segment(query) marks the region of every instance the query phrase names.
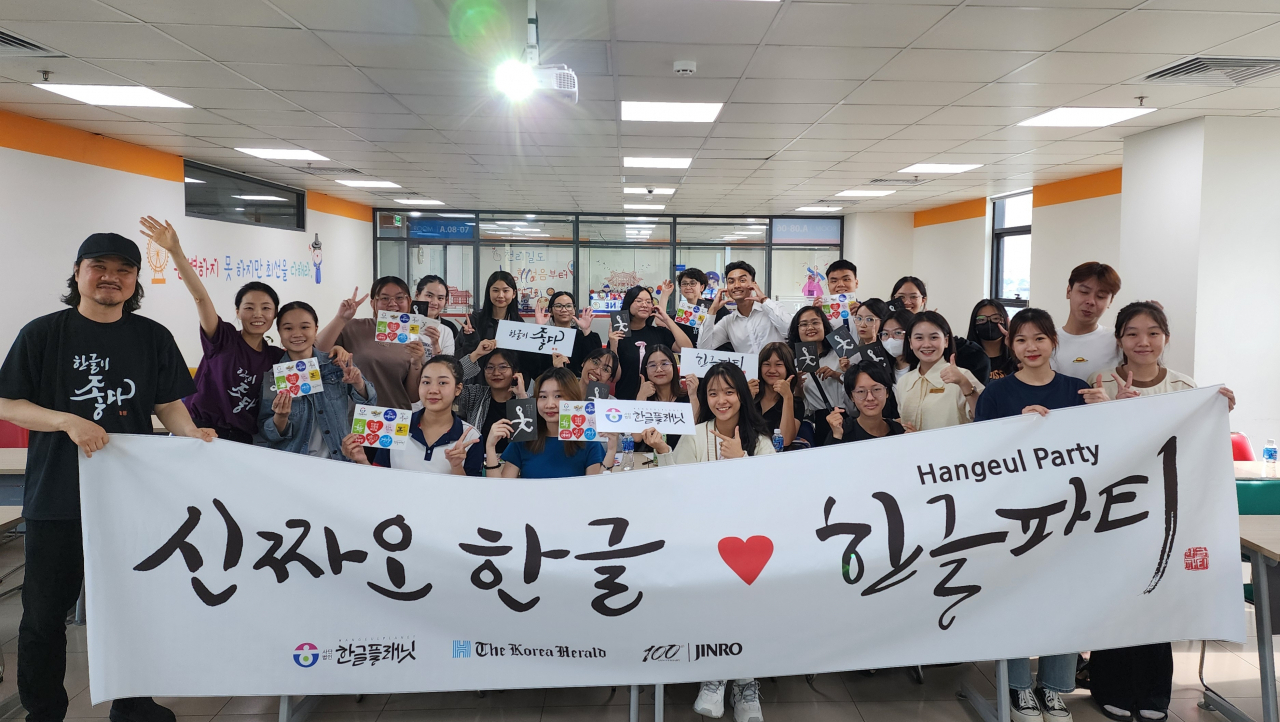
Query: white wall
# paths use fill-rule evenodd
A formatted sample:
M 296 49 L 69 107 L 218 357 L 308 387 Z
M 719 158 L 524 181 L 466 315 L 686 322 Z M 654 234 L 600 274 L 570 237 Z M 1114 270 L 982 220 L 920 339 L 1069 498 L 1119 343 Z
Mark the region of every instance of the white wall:
M 33 318 L 65 307 L 57 300 L 64 294 L 79 244 L 92 232 L 117 232 L 138 242 L 145 258 L 147 243 L 139 232 L 138 218 L 146 214 L 173 221 L 188 255 L 218 259 L 219 275 L 203 277 L 222 318 L 234 322 L 233 295 L 243 283 L 260 278 L 275 288 L 283 303 L 298 299 L 313 304 L 324 320 L 335 312 L 339 301 L 358 285 L 364 293 L 373 278 L 371 223 L 313 211 L 307 212 L 307 232 L 294 232 L 190 218 L 184 216 L 184 188 L 178 183 L 0 147 L 0 244 L 5 250 L 9 272 L 0 294 L 7 312 L 0 319 L 0 350 L 6 352 L 22 326 Z M 160 321 L 172 331 L 190 367 L 198 364 L 201 355 L 197 317 L 189 295 L 175 272 L 175 259 L 169 259 L 163 285 L 151 284 L 152 269 L 144 268 L 140 277 L 146 285 L 141 314 Z M 237 261 L 280 261 L 303 275 L 267 279 L 265 267 L 251 272 L 237 270 Z M 309 245 L 317 232 L 324 247 L 320 284 L 315 283 Z M 225 265 L 231 256 L 230 280 Z
M 955 334 L 962 335 L 967 332 L 969 315 L 977 301 L 987 297 L 989 289 L 989 218 L 983 217 L 915 228 L 912 273 L 924 281 L 928 292 L 928 308 L 939 312 L 946 318 Z
M 856 213 L 845 216 L 844 256 L 858 266 L 859 298 L 879 298 L 888 300 L 892 286 L 901 276 L 912 275 L 914 240 L 914 213 L 883 212 L 879 213 Z
M 1033 208 L 1031 256 L 1031 305 L 1048 311 L 1060 327 L 1065 322 L 1069 312 L 1066 296 L 1067 280 L 1072 269 L 1081 263 L 1095 261 L 1111 265 L 1120 271 L 1123 285 L 1125 273 L 1119 262 L 1121 226 L 1121 198 L 1119 194 Z M 1115 305 L 1100 322 L 1105 328 L 1114 322 Z

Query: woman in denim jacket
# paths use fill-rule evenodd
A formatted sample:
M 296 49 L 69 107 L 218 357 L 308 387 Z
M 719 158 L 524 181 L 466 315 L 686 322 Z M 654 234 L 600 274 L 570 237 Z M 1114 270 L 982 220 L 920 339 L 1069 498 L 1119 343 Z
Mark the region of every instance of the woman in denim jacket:
M 293 396 L 287 393 L 276 394 L 274 375 L 269 376 L 264 385 L 262 400 L 259 406 L 259 429 L 269 448 L 323 458 L 346 461 L 341 449 L 342 440 L 350 430 L 348 398 L 360 404 L 376 405 L 376 391 L 351 361 L 341 365 L 332 361 L 329 355 L 315 348 L 318 321 L 317 314 L 311 306 L 303 302 L 293 302 L 282 306 L 277 317 L 277 325 L 286 353 L 279 362 L 299 361 L 314 357 L 318 362 L 323 390 L 316 394 Z

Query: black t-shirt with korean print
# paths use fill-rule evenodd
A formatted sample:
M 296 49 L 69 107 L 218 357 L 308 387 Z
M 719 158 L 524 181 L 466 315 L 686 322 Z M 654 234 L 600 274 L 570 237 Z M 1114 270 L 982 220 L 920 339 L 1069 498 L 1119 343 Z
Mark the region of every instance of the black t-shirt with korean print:
M 194 383 L 170 331 L 153 320 L 129 312 L 113 324 L 91 321 L 72 308 L 34 319 L 21 330 L 0 369 L 0 398 L 26 400 L 44 408 L 69 413 L 93 421 L 109 433 L 151 434 L 151 417 L 157 405 L 177 401 L 195 392 Z M 74 520 L 80 518 L 78 449 L 65 432 L 31 432 L 26 466 L 23 517 L 36 520 Z

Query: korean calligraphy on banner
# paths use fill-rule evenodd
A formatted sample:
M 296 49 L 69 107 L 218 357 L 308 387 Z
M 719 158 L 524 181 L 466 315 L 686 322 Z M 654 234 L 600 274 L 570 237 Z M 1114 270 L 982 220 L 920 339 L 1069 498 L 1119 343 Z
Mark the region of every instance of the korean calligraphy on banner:
M 1206 388 L 829 447 L 715 462 L 712 473 L 660 466 L 627 483 L 600 484 L 596 477 L 511 481 L 369 468 L 220 441 L 120 435 L 80 465 L 88 605 L 95 614 L 88 641 L 92 701 L 135 696 L 338 694 L 674 683 L 1043 655 L 1189 639 L 1245 640 L 1239 597 L 1238 528 L 1225 399 Z M 699 654 L 707 642 L 730 645 L 734 655 Z
M 601 399 L 595 403 L 596 428 L 599 434 L 618 432 L 639 433 L 650 427 L 654 427 L 663 434 L 687 434 L 693 432 L 696 422 L 691 405 L 687 403 Z
M 576 339 L 577 329 L 500 320 L 496 336 L 497 347 L 514 350 L 550 354 L 559 353 L 567 356 L 571 356 Z
M 691 373 L 702 379 L 711 366 L 721 362 L 729 362 L 741 368 L 748 380 L 757 379 L 759 364 L 758 354 L 750 354 L 691 348 L 684 348 L 680 354 L 680 376 L 686 376 Z

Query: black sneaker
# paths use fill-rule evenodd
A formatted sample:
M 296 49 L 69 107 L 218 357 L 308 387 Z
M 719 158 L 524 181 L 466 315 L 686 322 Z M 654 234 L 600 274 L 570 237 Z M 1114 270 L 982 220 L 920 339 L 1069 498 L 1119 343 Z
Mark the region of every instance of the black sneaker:
M 1045 722 L 1036 695 L 1033 690 L 1019 690 L 1010 688 L 1011 722 Z
M 151 698 L 130 698 L 118 699 L 113 702 L 109 715 L 110 722 L 176 722 L 176 716 L 171 710 L 158 704 Z
M 1035 692 L 1043 712 L 1043 718 L 1045 722 L 1072 722 L 1072 717 L 1059 693 L 1038 686 Z

